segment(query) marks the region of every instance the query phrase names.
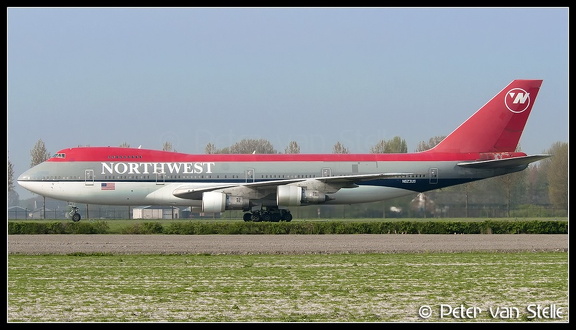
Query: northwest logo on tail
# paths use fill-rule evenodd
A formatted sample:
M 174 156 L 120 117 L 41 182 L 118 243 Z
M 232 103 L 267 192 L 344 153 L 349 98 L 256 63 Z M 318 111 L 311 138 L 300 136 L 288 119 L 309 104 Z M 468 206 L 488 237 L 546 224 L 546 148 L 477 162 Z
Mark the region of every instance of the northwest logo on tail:
M 521 113 L 529 108 L 530 102 L 530 97 L 529 93 L 524 90 L 520 88 L 515 88 L 507 92 L 505 100 L 506 107 L 513 113 Z

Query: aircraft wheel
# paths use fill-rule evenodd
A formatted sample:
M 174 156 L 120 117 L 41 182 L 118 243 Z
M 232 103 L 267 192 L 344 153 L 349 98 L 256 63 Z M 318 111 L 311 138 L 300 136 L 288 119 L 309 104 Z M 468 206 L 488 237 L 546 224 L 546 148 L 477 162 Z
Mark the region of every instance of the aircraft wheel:
M 72 220 L 75 222 L 76 222 L 80 221 L 81 217 L 82 216 L 78 213 L 74 213 L 72 216 Z
M 262 220 L 265 221 L 270 221 L 271 219 L 271 217 L 269 213 L 264 213 L 262 217 Z
M 243 216 L 243 220 L 246 222 L 251 221 L 252 219 L 252 214 L 250 213 L 245 213 Z
M 284 219 L 286 222 L 290 222 L 292 219 L 292 215 L 289 213 L 284 216 Z
M 261 221 L 260 220 L 260 215 L 257 213 L 252 213 L 251 217 L 252 221 L 257 222 Z

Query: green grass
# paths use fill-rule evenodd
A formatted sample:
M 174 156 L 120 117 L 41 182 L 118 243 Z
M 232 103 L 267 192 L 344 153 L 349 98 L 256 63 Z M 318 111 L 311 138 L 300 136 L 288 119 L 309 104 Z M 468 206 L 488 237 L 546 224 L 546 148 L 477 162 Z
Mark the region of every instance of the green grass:
M 378 254 L 292 255 L 119 255 L 91 254 L 30 256 L 26 255 L 8 255 L 8 322 L 444 322 L 461 321 L 568 322 L 568 252 L 520 253 L 444 253 Z M 473 320 L 439 315 L 441 307 L 478 307 L 482 311 Z M 562 308 L 563 316 L 557 319 L 534 318 L 526 307 L 531 306 Z M 489 308 L 502 310 L 517 308 L 521 313 L 512 317 L 490 317 Z M 418 316 L 418 308 L 425 305 L 432 307 L 432 317 L 424 320 Z

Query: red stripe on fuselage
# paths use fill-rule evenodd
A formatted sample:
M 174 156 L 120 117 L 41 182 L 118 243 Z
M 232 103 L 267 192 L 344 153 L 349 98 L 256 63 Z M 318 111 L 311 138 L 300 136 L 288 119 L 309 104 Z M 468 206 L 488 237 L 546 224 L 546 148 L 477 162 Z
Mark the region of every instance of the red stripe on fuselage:
M 489 153 L 454 153 L 432 152 L 405 153 L 387 154 L 269 154 L 188 154 L 157 150 L 115 147 L 80 147 L 59 150 L 58 154 L 64 156 L 49 158 L 49 162 L 139 162 L 269 162 L 300 162 L 304 161 L 313 162 L 349 162 L 360 161 L 364 162 L 377 161 L 451 161 L 484 160 L 499 158 L 507 158 L 527 155 L 521 152 L 493 154 Z

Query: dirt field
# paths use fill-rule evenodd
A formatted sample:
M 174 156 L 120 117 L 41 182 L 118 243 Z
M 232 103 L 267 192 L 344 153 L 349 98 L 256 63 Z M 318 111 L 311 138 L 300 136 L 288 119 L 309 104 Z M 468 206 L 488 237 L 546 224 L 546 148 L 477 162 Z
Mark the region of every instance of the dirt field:
M 507 252 L 524 251 L 568 251 L 568 235 L 536 235 L 526 234 L 508 235 L 504 234 L 492 235 L 378 235 L 367 234 L 363 235 L 8 235 L 8 254 L 62 254 L 77 253 L 150 254 L 316 254 L 339 253 L 390 253 L 413 252 L 456 252 L 479 251 Z

